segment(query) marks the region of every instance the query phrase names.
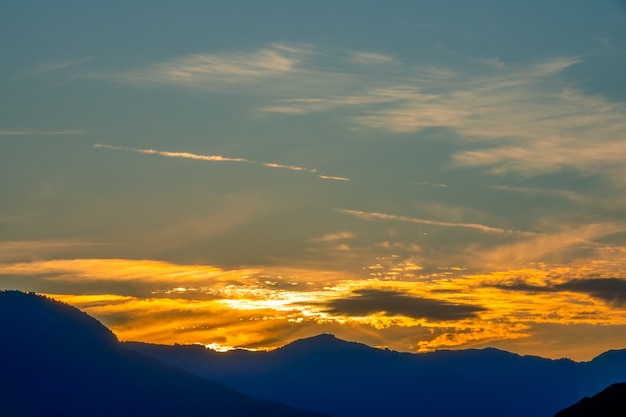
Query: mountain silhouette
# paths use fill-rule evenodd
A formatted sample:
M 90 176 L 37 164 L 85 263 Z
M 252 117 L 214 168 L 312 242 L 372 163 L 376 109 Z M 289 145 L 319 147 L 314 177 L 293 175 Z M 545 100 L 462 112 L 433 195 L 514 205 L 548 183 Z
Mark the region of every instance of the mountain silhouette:
M 36 294 L 13 291 L 2 291 L 0 297 L 0 416 L 13 417 L 79 417 L 172 416 L 259 417 L 322 417 L 317 413 L 303 411 L 281 404 L 255 399 L 128 349 L 119 343 L 113 333 L 95 319 L 70 306 Z
M 245 393 L 269 400 L 283 402 L 296 407 L 332 414 L 338 417 L 374 417 L 389 415 L 396 417 L 425 416 L 506 417 L 551 416 L 584 396 L 596 392 L 610 384 L 626 379 L 626 351 L 611 351 L 589 362 L 578 363 L 567 359 L 553 360 L 532 356 L 522 356 L 492 348 L 412 354 L 372 348 L 359 343 L 347 342 L 327 334 L 299 340 L 273 351 L 259 352 L 240 350 L 216 352 L 199 345 L 181 345 L 169 346 L 127 342 L 128 347 Z
M 623 382 L 612 385 L 590 398 L 586 397 L 577 403 L 557 413 L 554 417 L 626 417 L 626 383 Z
M 378 349 L 325 334 L 296 341 L 274 351 L 260 352 L 241 350 L 216 352 L 199 345 L 157 345 L 134 342 L 120 343 L 112 332 L 95 319 L 68 305 L 31 293 L 4 291 L 0 296 L 0 416 L 17 417 L 64 416 L 111 416 L 320 417 L 321 413 L 344 417 L 392 416 L 396 417 L 425 416 L 505 417 L 550 416 L 565 417 L 592 416 L 622 416 L 626 384 L 617 384 L 566 409 L 581 398 L 589 396 L 612 384 L 626 380 L 626 350 L 609 351 L 588 362 L 577 363 L 570 360 L 551 360 L 533 356 L 522 356 L 492 348 L 414 354 Z M 622 404 L 622 408 L 609 408 L 608 404 Z

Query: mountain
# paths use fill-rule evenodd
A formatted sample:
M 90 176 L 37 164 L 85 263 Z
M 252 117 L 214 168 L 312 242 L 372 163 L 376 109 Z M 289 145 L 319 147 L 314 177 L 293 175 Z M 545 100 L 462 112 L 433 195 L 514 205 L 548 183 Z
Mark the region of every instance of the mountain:
M 61 416 L 65 417 L 82 416 L 99 417 L 154 416 L 277 417 L 322 417 L 317 413 L 301 411 L 285 405 L 255 399 L 156 360 L 122 346 L 111 332 L 95 319 L 68 305 L 31 293 L 5 291 L 0 294 L 0 416 L 17 417 Z
M 297 341 L 270 352 L 234 351 L 219 353 L 198 345 L 165 346 L 140 343 L 119 343 L 114 334 L 95 319 L 72 307 L 35 294 L 8 291 L 0 294 L 0 416 L 16 417 L 63 416 L 185 416 L 246 417 L 251 416 L 318 417 L 324 413 L 342 417 L 391 415 L 395 417 L 424 416 L 472 416 L 492 417 L 552 416 L 559 410 L 614 383 L 626 380 L 626 350 L 609 351 L 588 362 L 579 363 L 568 360 L 551 360 L 530 356 L 521 356 L 496 349 L 441 351 L 425 354 L 402 353 L 374 348 L 358 343 L 344 341 L 327 334 Z M 559 413 L 557 417 L 609 416 L 608 410 L 596 405 L 626 398 L 624 384 L 618 384 Z M 297 410 L 300 408 L 314 410 L 319 413 Z
M 550 416 L 584 396 L 598 391 L 609 384 L 626 380 L 626 351 L 611 351 L 589 362 L 578 363 L 567 359 L 553 360 L 532 356 L 522 356 L 491 348 L 479 350 L 447 351 L 419 354 L 403 353 L 372 348 L 362 344 L 343 341 L 331 335 L 323 335 L 296 341 L 281 348 L 267 352 L 242 351 L 216 352 L 199 345 L 181 345 L 169 346 L 138 343 L 125 343 L 128 347 L 245 393 L 269 400 L 283 402 L 296 407 L 332 414 L 338 417 L 370 417 L 389 415 L 396 417 L 424 416 L 507 417 Z
M 572 406 L 557 413 L 554 417 L 626 417 L 626 383 L 618 383 L 612 385 L 590 398 L 585 397 L 580 401 Z

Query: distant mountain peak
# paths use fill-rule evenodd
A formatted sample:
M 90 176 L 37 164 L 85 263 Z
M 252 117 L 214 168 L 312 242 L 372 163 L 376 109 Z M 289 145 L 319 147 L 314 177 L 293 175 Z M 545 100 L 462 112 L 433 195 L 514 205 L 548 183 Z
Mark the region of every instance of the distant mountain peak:
M 357 349 L 361 350 L 366 349 L 374 349 L 364 344 L 356 342 L 352 342 L 337 338 L 335 335 L 327 333 L 323 333 L 315 336 L 296 340 L 278 349 L 284 351 L 289 350 L 318 351 L 333 351 L 352 350 Z
M 592 359 L 592 362 L 611 361 L 616 360 L 621 360 L 626 359 L 626 349 L 613 349 L 602 353 Z
M 328 333 L 320 333 L 320 334 L 306 338 L 301 339 L 294 341 L 294 343 L 298 341 L 319 342 L 326 342 L 330 343 L 339 341 L 342 342 L 348 342 L 342 339 L 337 338 L 334 334 Z

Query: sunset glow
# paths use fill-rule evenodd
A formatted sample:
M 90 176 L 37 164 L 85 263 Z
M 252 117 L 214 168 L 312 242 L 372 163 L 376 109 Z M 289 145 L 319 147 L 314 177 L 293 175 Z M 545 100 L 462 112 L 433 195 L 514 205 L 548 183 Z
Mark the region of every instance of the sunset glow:
M 122 340 L 205 345 L 217 349 L 273 349 L 300 338 L 327 332 L 347 340 L 412 352 L 492 346 L 520 353 L 587 360 L 607 349 L 626 348 L 626 58 L 626 4 L 616 0 L 593 3 L 560 1 L 549 2 L 427 2 L 311 4 L 276 2 L 222 2 L 181 6 L 141 1 L 127 10 L 119 3 L 86 7 L 42 3 L 34 10 L 18 2 L 4 6 L 0 18 L 2 44 L 0 142 L 0 288 L 39 292 L 78 307 L 102 321 Z

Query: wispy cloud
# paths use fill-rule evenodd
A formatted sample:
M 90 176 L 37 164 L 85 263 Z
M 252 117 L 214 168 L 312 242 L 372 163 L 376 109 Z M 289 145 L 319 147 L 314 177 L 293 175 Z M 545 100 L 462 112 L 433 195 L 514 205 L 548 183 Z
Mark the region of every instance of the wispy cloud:
M 553 172 L 569 167 L 610 177 L 620 184 L 626 183 L 626 170 L 621 157 L 626 151 L 626 144 L 622 132 L 626 130 L 626 106 L 584 93 L 563 79 L 562 72 L 580 62 L 581 58 L 557 57 L 533 64 L 513 65 L 497 60 L 469 63 L 462 73 L 451 68 L 403 68 L 403 77 L 388 77 L 377 69 L 380 65 L 367 65 L 367 70 L 360 72 L 357 68 L 317 69 L 311 60 L 317 57 L 310 46 L 275 44 L 254 51 L 188 55 L 147 67 L 128 71 L 113 77 L 131 83 L 187 86 L 195 89 L 216 90 L 245 93 L 260 92 L 271 100 L 259 108 L 262 112 L 299 115 L 345 108 L 354 129 L 376 129 L 400 134 L 414 132 L 431 127 L 447 127 L 472 140 L 470 149 L 460 150 L 451 157 L 457 166 L 484 169 L 493 173 L 516 172 L 525 175 Z M 351 63 L 360 65 L 398 62 L 389 56 L 375 52 L 354 51 L 350 53 Z
M 327 65 L 318 65 L 320 57 L 326 56 L 310 45 L 302 44 L 275 43 L 259 49 L 194 54 L 176 57 L 147 66 L 116 72 L 104 72 L 91 74 L 91 78 L 100 78 L 143 86 L 164 86 L 189 89 L 196 92 L 222 92 L 235 94 L 258 95 L 272 100 L 297 98 L 314 94 L 318 96 L 335 94 L 358 85 L 363 81 L 361 77 L 351 71 L 340 70 Z
M 144 149 L 132 148 L 100 144 L 95 144 L 94 147 L 104 149 L 128 151 L 145 154 L 163 156 L 167 157 L 189 159 L 216 162 L 252 162 L 242 158 L 231 158 L 218 155 L 203 155 L 184 152 L 178 152 L 160 151 L 152 149 Z
M 369 221 L 379 220 L 386 221 L 396 221 L 410 223 L 431 225 L 436 226 L 449 227 L 464 228 L 476 230 L 486 233 L 502 234 L 506 234 L 524 236 L 534 236 L 538 234 L 531 232 L 500 228 L 474 223 L 466 223 L 439 221 L 412 217 L 373 212 L 367 212 L 355 210 L 337 209 L 338 212 L 351 215 Z
M 502 185 L 495 185 L 495 186 L 488 187 L 497 190 L 506 191 L 531 195 L 546 196 L 552 196 L 561 198 L 575 202 L 583 203 L 587 201 L 587 198 L 577 193 L 567 190 L 553 189 L 549 189 L 530 187 L 518 187 Z
M 322 175 L 318 175 L 319 178 L 323 179 L 341 181 L 352 181 L 348 178 L 344 177 L 332 176 Z
M 393 57 L 383 54 L 374 52 L 356 51 L 352 51 L 350 54 L 350 60 L 356 63 L 368 65 L 393 64 L 397 62 Z
M 265 77 L 290 71 L 300 61 L 297 57 L 299 51 L 270 48 L 247 53 L 197 54 L 180 58 L 174 61 L 155 65 L 150 70 L 144 71 L 142 75 L 152 76 L 154 80 L 181 82 L 193 82 L 203 78 L 212 77 L 220 77 L 225 81 L 232 81 L 243 78 Z
M 0 274 L 29 275 L 45 275 L 48 280 L 70 282 L 124 282 L 149 283 L 196 284 L 201 282 L 214 284 L 221 281 L 234 282 L 258 271 L 253 269 L 227 270 L 212 266 L 196 265 L 179 265 L 161 261 L 116 259 L 68 259 L 0 264 Z
M 527 175 L 554 172 L 567 167 L 602 175 L 607 175 L 619 183 L 625 183 L 626 167 L 622 162 L 626 149 L 623 133 L 626 129 L 626 106 L 579 90 L 561 76 L 562 72 L 580 62 L 579 58 L 557 57 L 545 61 L 528 65 L 510 65 L 498 60 L 498 66 L 491 63 L 474 63 L 462 72 L 444 68 L 421 68 L 410 71 L 402 78 L 377 78 L 374 73 L 361 74 L 361 81 L 371 78 L 378 88 L 351 88 L 350 92 L 326 94 L 314 93 L 308 97 L 293 97 L 277 100 L 261 107 L 261 111 L 296 115 L 345 109 L 354 128 L 368 130 L 376 129 L 399 134 L 416 132 L 431 127 L 448 127 L 471 140 L 471 149 L 461 150 L 452 156 L 456 166 L 480 168 L 496 173 L 515 172 Z M 376 56 L 359 54 L 360 60 Z
M 318 178 L 327 180 L 344 181 L 350 181 L 350 179 L 344 177 L 324 175 L 319 173 L 318 169 L 312 168 L 308 168 L 299 166 L 291 165 L 287 165 L 275 163 L 257 163 L 263 166 L 271 168 L 285 169 L 295 171 L 306 172 L 310 173 L 317 174 Z
M 0 129 L 0 136 L 78 136 L 83 135 L 87 133 L 87 131 L 83 129 L 57 130 L 36 130 L 14 129 Z
M 151 149 L 132 148 L 102 144 L 95 144 L 94 147 L 104 149 L 126 151 L 150 155 L 154 155 L 166 157 L 188 159 L 212 162 L 230 162 L 254 164 L 270 168 L 283 169 L 316 174 L 319 178 L 324 179 L 343 181 L 349 181 L 348 178 L 333 176 L 322 175 L 316 168 L 309 168 L 293 165 L 288 165 L 276 163 L 267 163 L 254 161 L 243 158 L 226 157 L 219 155 L 205 155 L 186 152 L 182 152 L 162 151 Z
M 559 136 L 551 137 L 549 141 L 536 140 L 522 145 L 507 145 L 460 152 L 453 156 L 454 162 L 460 166 L 486 168 L 495 174 L 513 171 L 529 176 L 554 172 L 565 167 L 573 167 L 585 172 L 600 174 L 606 173 L 618 183 L 624 183 L 626 177 L 622 176 L 625 172 L 622 155 L 626 154 L 626 141 L 616 136 L 609 139 L 605 136 L 596 137 L 598 143 L 594 144 L 586 142 L 592 138 L 576 135 L 576 138 Z M 626 118 L 622 126 L 626 129 Z
M 317 169 L 314 169 L 306 168 L 298 166 L 290 165 L 286 165 L 274 163 L 261 163 L 262 166 L 273 168 L 286 169 L 296 171 L 300 171 L 313 173 L 317 173 Z
M 509 173 L 531 176 L 573 169 L 611 179 L 618 186 L 626 185 L 626 167 L 621 156 L 626 154 L 626 106 L 583 91 L 565 77 L 563 73 L 584 60 L 580 57 L 554 57 L 547 60 L 514 64 L 497 59 L 468 62 L 467 68 L 410 66 L 381 53 L 356 51 L 338 56 L 331 53 L 318 54 L 309 46 L 275 44 L 255 50 L 188 55 L 126 72 L 118 77 L 132 83 L 191 87 L 195 90 L 263 93 L 258 109 L 270 117 L 269 113 L 288 115 L 305 115 L 318 112 L 332 112 L 348 123 L 350 128 L 364 132 L 379 131 L 397 134 L 413 133 L 431 127 L 445 127 L 458 133 L 451 160 L 453 167 L 478 170 L 494 174 Z M 162 156 L 214 161 L 240 162 L 316 175 L 323 180 L 348 182 L 350 178 L 322 173 L 317 169 L 288 163 L 253 161 L 243 158 L 141 149 L 136 152 Z M 585 202 L 582 196 L 562 190 L 545 191 L 520 187 L 508 191 L 539 195 L 550 195 L 581 203 Z M 473 225 L 462 227 L 493 233 L 487 225 L 459 222 L 438 222 L 444 227 L 460 224 Z M 446 189 L 447 184 L 422 181 L 415 185 Z M 586 203 L 601 204 L 589 198 Z M 416 219 L 425 224 L 430 219 Z M 478 223 L 489 222 L 479 217 Z
M 468 145 L 451 156 L 457 167 L 471 167 L 494 173 L 511 172 L 529 176 L 570 168 L 611 178 L 616 184 L 626 185 L 626 168 L 620 155 L 626 154 L 626 105 L 588 94 L 561 76 L 563 72 L 582 61 L 580 57 L 556 57 L 535 63 L 513 64 L 497 59 L 468 62 L 462 71 L 451 67 L 410 67 L 380 52 L 354 51 L 348 56 L 352 66 L 345 67 L 345 55 L 318 54 L 308 45 L 273 44 L 257 50 L 198 54 L 185 56 L 107 77 L 131 83 L 190 87 L 197 91 L 223 91 L 246 94 L 260 94 L 268 100 L 259 106 L 261 112 L 291 115 L 343 110 L 353 129 L 368 131 L 377 130 L 400 134 L 416 132 L 431 127 L 445 127 L 455 130 Z M 401 71 L 391 75 L 383 69 L 392 61 Z M 318 65 L 321 56 L 325 59 L 324 65 Z M 333 60 L 344 65 L 333 66 Z
M 403 83 L 390 84 L 384 89 L 367 91 L 347 102 L 341 97 L 334 97 L 333 102 L 337 105 L 361 105 L 370 104 L 383 96 L 390 100 L 390 105 L 383 108 L 362 108 L 362 115 L 355 116 L 353 120 L 360 126 L 386 130 L 399 133 L 408 133 L 435 126 L 451 127 L 463 135 L 484 139 L 510 137 L 537 138 L 539 133 L 545 135 L 548 127 L 552 135 L 564 127 L 573 130 L 586 122 L 577 117 L 585 114 L 580 103 L 569 103 L 564 96 L 571 90 L 562 84 L 554 85 L 554 75 L 578 62 L 574 59 L 558 58 L 523 68 L 488 68 L 481 71 L 459 73 L 440 68 L 420 69 L 419 75 L 406 77 Z M 585 101 L 586 97 L 581 96 L 579 101 Z M 528 126 L 528 121 L 533 121 L 532 126 Z M 577 126 L 570 126 L 573 121 Z
M 351 232 L 343 231 L 327 234 L 321 237 L 312 239 L 313 241 L 324 242 L 335 242 L 339 240 L 344 240 L 351 239 L 355 238 L 355 234 Z
M 30 76 L 34 76 L 51 72 L 59 71 L 71 68 L 85 63 L 90 60 L 86 58 L 81 59 L 74 59 L 58 60 L 46 61 L 39 64 L 33 67 L 28 71 L 26 75 Z
M 447 188 L 448 186 L 447 184 L 439 183 L 420 182 L 417 182 L 414 184 L 422 186 L 427 186 L 441 188 Z
M 183 56 L 142 68 L 134 69 L 113 76 L 114 79 L 135 84 L 146 85 L 152 84 L 157 85 L 183 86 L 207 90 L 222 90 L 227 89 L 231 92 L 241 84 L 246 84 L 249 90 L 252 83 L 260 81 L 266 83 L 272 80 L 283 79 L 287 76 L 303 76 L 309 72 L 301 66 L 304 60 L 312 54 L 312 47 L 304 45 L 293 45 L 276 43 L 264 48 L 252 51 L 221 52 L 215 53 L 203 53 Z
M 366 114 L 354 117 L 356 123 L 368 128 L 382 129 L 399 133 L 415 132 L 428 127 L 441 126 L 452 128 L 462 135 L 484 143 L 477 148 L 459 151 L 452 157 L 456 165 L 465 167 L 486 168 L 494 173 L 513 172 L 529 175 L 558 171 L 568 166 L 583 171 L 606 175 L 621 183 L 626 173 L 621 157 L 626 151 L 626 142 L 622 133 L 626 128 L 626 106 L 580 92 L 558 77 L 560 72 L 578 62 L 573 59 L 555 59 L 526 68 L 504 67 L 489 75 L 456 75 L 444 78 L 428 77 L 414 81 L 425 91 L 438 91 L 428 97 L 414 97 L 396 101 L 387 109 L 363 109 Z M 499 142 L 492 146 L 491 141 Z
M 70 252 L 76 255 L 96 249 L 115 245 L 115 243 L 99 242 L 92 242 L 81 240 L 62 239 L 64 240 L 16 240 L 0 241 L 0 262 L 5 262 L 29 259 L 39 259 L 51 256 L 57 256 Z
M 545 262 L 550 264 L 585 262 L 591 259 L 603 259 L 603 253 L 608 247 L 604 244 L 599 242 L 614 234 L 621 233 L 626 230 L 626 225 L 613 223 L 596 223 L 573 227 L 564 227 L 551 233 L 537 234 L 526 239 L 489 248 L 476 245 L 467 248 L 467 263 L 482 269 L 496 269 L 520 267 L 533 262 Z M 619 256 L 624 256 L 620 252 Z
M 420 98 L 427 100 L 431 95 L 421 93 L 415 88 L 408 86 L 394 86 L 386 88 L 369 89 L 362 94 L 356 95 L 330 95 L 325 97 L 293 98 L 279 100 L 269 105 L 263 106 L 260 110 L 266 112 L 274 113 L 297 114 L 304 114 L 328 111 L 341 107 L 358 109 L 362 111 L 372 106 L 387 104 L 389 105 L 412 98 Z

